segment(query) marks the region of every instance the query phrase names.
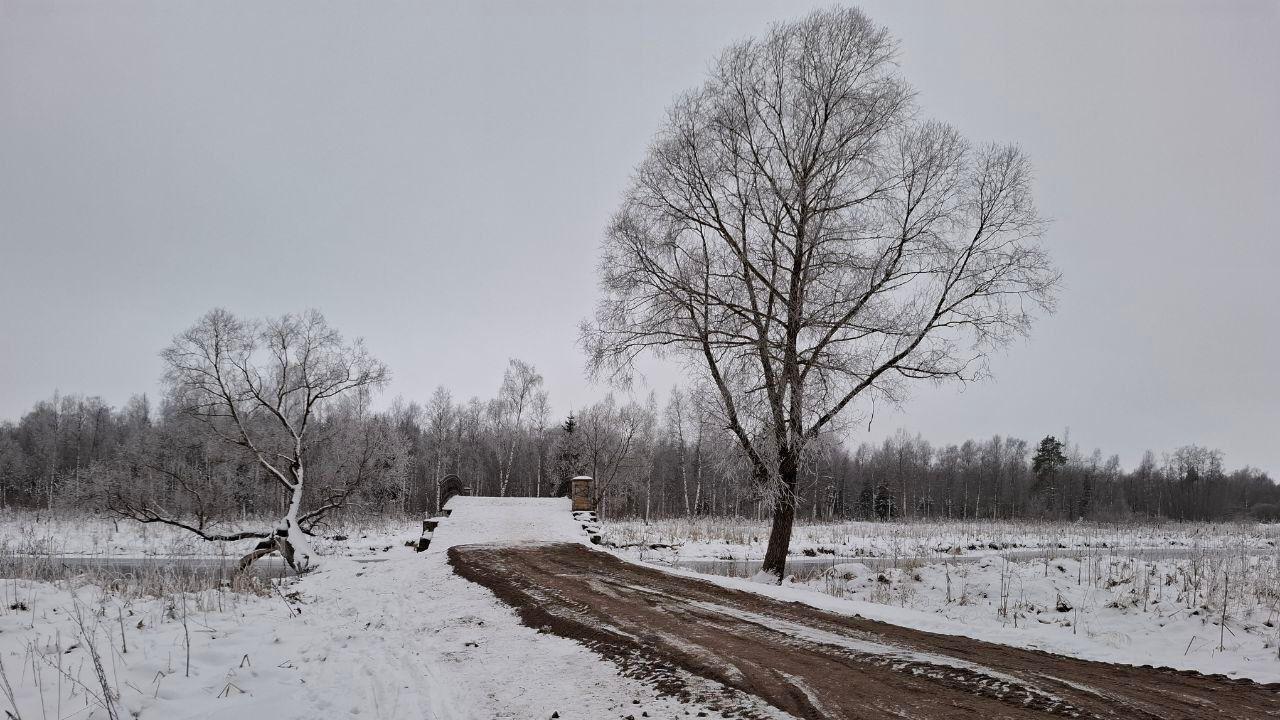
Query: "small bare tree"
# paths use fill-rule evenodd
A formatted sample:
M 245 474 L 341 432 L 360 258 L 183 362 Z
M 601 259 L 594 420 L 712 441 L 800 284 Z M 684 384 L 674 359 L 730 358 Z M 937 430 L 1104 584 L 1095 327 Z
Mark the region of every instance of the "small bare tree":
M 382 387 L 390 377 L 385 366 L 367 353 L 361 341 L 347 343 L 316 310 L 265 321 L 242 321 L 224 309 L 214 309 L 176 339 L 162 354 L 169 393 L 184 413 L 202 424 L 214 437 L 246 454 L 263 469 L 262 479 L 280 487 L 288 498 L 287 510 L 274 529 L 223 534 L 209 532 L 202 517 L 194 525 L 151 502 L 118 502 L 116 512 L 142 522 L 179 526 L 209 540 L 261 539 L 256 549 L 242 560 L 242 567 L 275 550 L 298 572 L 314 566 L 316 562 L 308 537 L 312 528 L 328 513 L 343 506 L 363 479 L 376 470 L 379 444 L 362 435 L 350 457 L 357 482 L 327 488 L 318 501 L 306 492 L 313 484 L 306 473 L 313 445 L 331 439 L 318 434 L 319 415 L 332 403 Z M 188 482 L 181 474 L 174 475 L 181 482 Z M 345 426 L 335 422 L 335 431 Z
M 1028 330 L 1035 307 L 1049 309 L 1058 276 L 1038 241 L 1043 227 L 1034 207 L 1028 161 L 1015 146 L 972 146 L 948 125 L 919 119 L 910 88 L 896 70 L 894 39 L 857 9 L 833 9 L 773 27 L 765 37 L 736 44 L 719 56 L 705 85 L 676 99 L 607 232 L 599 266 L 602 300 L 582 334 L 592 373 L 626 384 L 635 358 L 646 350 L 683 359 L 702 370 L 716 391 L 725 425 L 736 438 L 775 511 L 764 569 L 781 577 L 790 540 L 799 472 L 806 445 L 834 427 L 842 412 L 859 398 L 900 399 L 908 380 L 971 379 L 983 374 L 987 352 Z

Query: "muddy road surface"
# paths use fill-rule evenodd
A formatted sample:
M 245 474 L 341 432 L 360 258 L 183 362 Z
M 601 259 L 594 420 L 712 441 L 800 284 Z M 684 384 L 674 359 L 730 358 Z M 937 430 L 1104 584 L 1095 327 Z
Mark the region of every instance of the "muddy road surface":
M 572 543 L 529 546 L 462 545 L 449 550 L 449 560 L 459 574 L 484 586 L 517 609 L 526 625 L 578 640 L 618 665 L 625 674 L 646 680 L 671 695 L 704 702 L 728 714 L 746 718 L 780 717 L 779 711 L 800 718 L 1114 718 L 1129 720 L 1193 718 L 1280 718 L 1280 686 L 1165 669 L 1092 662 L 911 629 L 850 616 L 837 615 L 647 568 Z

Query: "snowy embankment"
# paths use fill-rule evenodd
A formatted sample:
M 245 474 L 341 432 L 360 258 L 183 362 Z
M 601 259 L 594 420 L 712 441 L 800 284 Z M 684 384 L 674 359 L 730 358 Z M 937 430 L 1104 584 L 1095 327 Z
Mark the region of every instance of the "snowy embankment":
M 666 717 L 700 711 L 657 696 L 649 686 L 618 676 L 615 668 L 578 643 L 523 627 L 514 611 L 486 590 L 455 575 L 445 560 L 449 545 L 471 542 L 583 541 L 582 531 L 559 501 L 507 501 L 498 510 L 476 511 L 459 497 L 452 517 L 441 525 L 429 551 L 419 554 L 404 545 L 417 531 L 386 538 L 390 549 L 370 557 L 330 556 L 317 572 L 270 587 L 265 597 L 216 590 L 148 598 L 68 581 L 53 583 L 0 580 L 0 657 L 14 698 L 11 706 L 0 681 L 0 707 L 20 718 L 110 717 L 105 706 L 111 703 L 118 717 L 163 720 L 297 720 L 324 717 L 366 717 L 380 720 L 550 718 Z M 100 658 L 105 684 L 98 681 L 93 655 Z
M 545 542 L 580 542 L 585 539 L 581 526 L 572 517 L 570 500 L 566 498 L 484 498 L 459 496 L 451 499 L 447 505 L 452 514 L 442 522 L 433 537 L 430 552 L 441 553 L 456 545 L 480 543 L 498 543 L 504 545 Z
M 705 571 L 707 558 L 757 559 L 764 553 L 745 523 L 727 532 L 703 525 L 698 536 L 681 542 L 675 522 L 646 533 L 634 523 L 605 523 L 606 539 L 628 546 L 616 551 L 622 556 L 732 587 L 924 630 L 1049 651 L 1089 659 L 1137 665 L 1163 666 L 1280 683 L 1280 557 L 1274 544 L 1275 527 L 1240 525 L 1107 526 L 958 524 L 852 523 L 836 526 L 796 526 L 800 552 L 811 550 L 820 560 L 800 554 L 795 566 L 805 572 L 780 587 L 753 583 L 746 579 L 696 573 L 671 565 L 696 559 Z M 742 532 L 743 544 L 728 543 L 732 532 Z M 1176 554 L 1161 558 L 1155 548 Z

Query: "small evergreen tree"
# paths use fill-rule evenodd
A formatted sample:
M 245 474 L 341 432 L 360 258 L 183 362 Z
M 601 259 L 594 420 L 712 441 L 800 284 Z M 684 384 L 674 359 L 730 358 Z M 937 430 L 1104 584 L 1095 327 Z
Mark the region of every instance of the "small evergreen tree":
M 1039 443 L 1032 462 L 1032 469 L 1036 479 L 1036 491 L 1044 497 L 1046 509 L 1052 511 L 1055 506 L 1057 495 L 1056 478 L 1059 470 L 1066 464 L 1066 458 L 1064 452 L 1064 444 L 1053 436 L 1047 436 Z
M 857 504 L 858 515 L 862 518 L 869 519 L 873 517 L 874 509 L 874 492 L 870 480 L 864 480 Z
M 1032 468 L 1035 475 L 1042 480 L 1056 473 L 1067 462 L 1064 453 L 1064 444 L 1053 436 L 1046 436 L 1039 444 L 1033 459 Z
M 582 470 L 582 454 L 581 441 L 576 433 L 577 421 L 573 413 L 571 413 L 561 425 L 561 431 L 555 447 L 552 467 L 557 484 L 561 484 L 580 474 Z

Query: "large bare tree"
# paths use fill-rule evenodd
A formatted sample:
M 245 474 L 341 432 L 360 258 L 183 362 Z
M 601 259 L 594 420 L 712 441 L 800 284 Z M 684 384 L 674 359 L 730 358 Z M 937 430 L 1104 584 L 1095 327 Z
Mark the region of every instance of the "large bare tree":
M 770 492 L 775 512 L 764 569 L 781 577 L 790 539 L 799 469 L 806 445 L 834 426 L 855 400 L 877 397 L 897 401 L 909 380 L 971 379 L 984 373 L 987 352 L 1028 330 L 1034 308 L 1050 309 L 1057 274 L 1039 243 L 1043 225 L 1033 204 L 1029 162 L 1015 146 L 972 145 L 946 124 L 920 119 L 911 90 L 895 65 L 896 42 L 857 9 L 833 9 L 774 26 L 764 37 L 742 42 L 723 51 L 703 86 L 676 98 L 607 231 L 599 267 L 602 295 L 594 322 L 584 324 L 583 337 L 593 374 L 626 383 L 635 357 L 646 351 L 680 358 L 703 370 L 718 395 L 725 424 L 750 462 L 755 481 Z
M 117 506 L 119 512 L 144 522 L 157 522 L 182 527 L 210 540 L 261 539 L 259 545 L 241 564 L 277 550 L 294 570 L 303 571 L 316 563 L 308 537 L 312 528 L 328 513 L 342 507 L 384 456 L 383 441 L 365 433 L 343 460 L 357 466 L 343 472 L 355 481 L 319 485 L 308 476 L 308 462 L 317 444 L 334 439 L 321 434 L 319 419 L 329 406 L 361 396 L 384 385 L 389 377 L 386 367 L 367 352 L 361 341 L 347 342 L 315 310 L 264 321 L 244 321 L 221 309 L 214 309 L 177 337 L 162 354 L 169 393 L 184 413 L 204 425 L 215 438 L 247 455 L 261 468 L 263 481 L 279 486 L 288 499 L 287 510 L 273 529 L 223 534 L 208 532 L 202 517 L 194 525 L 151 503 L 133 502 Z M 329 422 L 328 433 L 338 432 L 347 425 Z

